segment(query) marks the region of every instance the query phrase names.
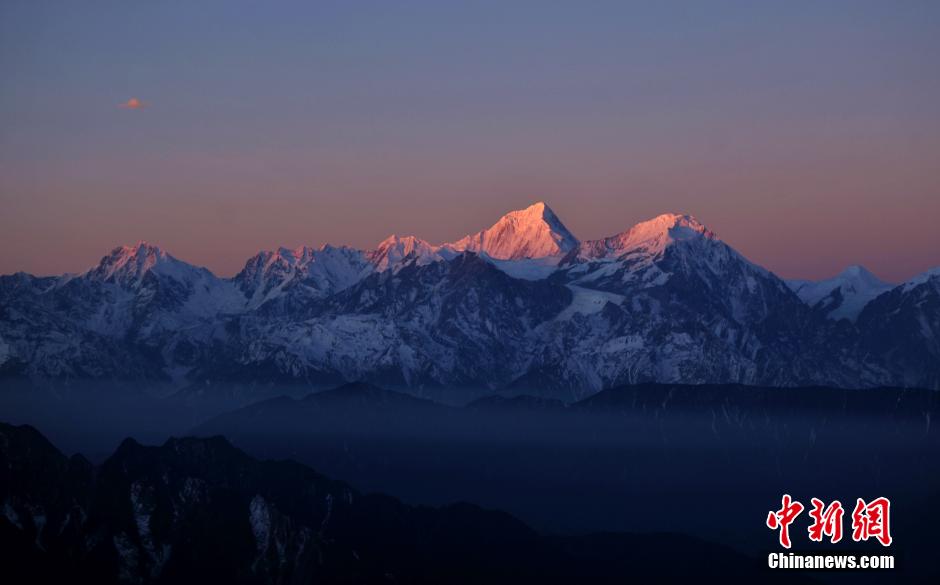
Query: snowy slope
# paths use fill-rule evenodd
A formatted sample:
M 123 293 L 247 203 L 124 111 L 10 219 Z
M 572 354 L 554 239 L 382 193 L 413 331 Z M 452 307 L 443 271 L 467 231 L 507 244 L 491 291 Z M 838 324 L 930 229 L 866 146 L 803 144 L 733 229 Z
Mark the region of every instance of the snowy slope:
M 867 304 L 858 317 L 857 324 L 862 340 L 863 351 L 878 358 L 880 367 L 893 373 L 899 380 L 899 385 L 940 389 L 940 266 L 927 271 L 878 296 Z
M 830 319 L 847 319 L 854 321 L 869 302 L 896 285 L 882 281 L 862 266 L 854 265 L 848 267 L 836 277 L 816 282 L 803 280 L 791 280 L 786 283 L 808 305 L 822 312 Z
M 248 261 L 243 269 L 233 280 L 249 300 L 249 307 L 256 307 L 279 296 L 292 285 L 302 288 L 305 294 L 318 298 L 323 298 L 347 288 L 360 280 L 372 271 L 372 266 L 363 252 L 350 248 L 325 245 L 317 249 L 305 246 L 294 249 L 280 248 L 274 251 L 262 251 Z
M 525 209 L 511 212 L 505 215 L 491 227 L 443 246 L 458 252 L 466 251 L 484 253 L 490 257 L 499 260 L 512 260 L 541 258 L 564 255 L 578 245 L 578 240 L 573 236 L 550 208 L 543 202 L 538 202 Z
M 935 267 L 918 275 L 906 282 L 900 285 L 905 292 L 910 291 L 922 285 L 935 288 L 940 282 L 940 267 Z
M 453 242 L 435 245 L 414 236 L 402 236 L 392 235 L 367 254 L 369 261 L 380 271 L 391 269 L 395 270 L 407 262 L 413 261 L 420 265 L 452 259 L 462 252 L 477 253 L 502 271 L 514 277 L 529 280 L 537 280 L 549 276 L 563 257 L 578 245 L 578 241 L 544 202 L 538 202 L 526 208 L 510 212 L 502 217 L 491 227 Z
M 413 260 L 421 265 L 452 258 L 455 254 L 439 246 L 435 246 L 415 236 L 403 236 L 391 235 L 380 243 L 376 248 L 367 254 L 368 260 L 375 266 L 376 270 L 382 271 L 390 269 L 395 270 L 404 263 Z
M 67 378 L 113 378 L 166 381 L 184 373 L 205 356 L 201 349 L 211 344 L 225 315 L 245 310 L 245 298 L 230 281 L 217 278 L 209 271 L 178 260 L 157 247 L 141 242 L 136 245 L 116 248 L 97 265 L 82 274 L 40 279 L 3 277 L 0 283 L 3 310 L 0 319 L 0 336 L 11 349 L 13 358 L 24 363 L 27 372 L 40 377 Z
M 662 286 L 675 274 L 689 274 L 701 279 L 708 288 L 719 289 L 732 283 L 725 278 L 731 276 L 737 281 L 736 285 L 754 293 L 758 281 L 767 280 L 778 288 L 783 286 L 782 282 L 766 270 L 750 262 L 718 238 L 716 234 L 690 215 L 664 214 L 647 221 L 641 222 L 626 231 L 603 239 L 583 242 L 563 259 L 559 267 L 571 281 L 582 286 L 620 293 L 625 288 L 649 288 Z
M 648 260 L 660 257 L 669 245 L 676 241 L 700 239 L 717 239 L 717 236 L 692 216 L 669 213 L 641 222 L 624 232 L 603 239 L 583 242 L 578 248 L 571 261 L 621 260 L 629 258 L 640 257 Z
M 203 268 L 199 268 L 178 260 L 161 249 L 146 242 L 142 241 L 133 246 L 123 246 L 113 249 L 110 254 L 102 258 L 99 264 L 85 272 L 83 277 L 91 280 L 108 283 L 114 283 L 126 288 L 139 287 L 147 274 L 153 273 L 180 281 L 189 281 L 201 279 L 208 271 Z
M 514 382 L 515 387 L 529 391 L 555 383 L 567 388 L 576 398 L 611 385 L 649 381 L 701 383 L 714 380 L 791 385 L 814 382 L 838 385 L 853 385 L 851 369 L 838 358 L 833 358 L 811 333 L 818 321 L 779 278 L 743 257 L 690 215 L 664 214 L 616 235 L 599 240 L 584 242 L 564 259 L 552 279 L 565 281 L 577 293 L 573 305 L 560 318 L 545 326 L 543 336 L 527 372 Z

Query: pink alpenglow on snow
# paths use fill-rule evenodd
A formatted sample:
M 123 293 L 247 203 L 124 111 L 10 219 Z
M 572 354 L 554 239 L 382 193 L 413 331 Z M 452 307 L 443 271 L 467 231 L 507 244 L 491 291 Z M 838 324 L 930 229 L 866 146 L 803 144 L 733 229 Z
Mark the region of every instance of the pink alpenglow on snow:
M 540 201 L 522 210 L 514 211 L 505 215 L 495 224 L 489 228 L 463 238 L 446 246 L 458 251 L 482 252 L 495 259 L 502 260 L 534 259 L 563 255 L 578 246 L 579 242 L 569 231 L 555 214 L 545 203 Z
M 606 238 L 583 242 L 578 253 L 579 258 L 586 260 L 619 257 L 631 252 L 641 251 L 648 256 L 659 256 L 671 242 L 701 237 L 712 240 L 717 239 L 717 235 L 702 224 L 693 216 L 668 213 L 637 224 L 628 230 Z

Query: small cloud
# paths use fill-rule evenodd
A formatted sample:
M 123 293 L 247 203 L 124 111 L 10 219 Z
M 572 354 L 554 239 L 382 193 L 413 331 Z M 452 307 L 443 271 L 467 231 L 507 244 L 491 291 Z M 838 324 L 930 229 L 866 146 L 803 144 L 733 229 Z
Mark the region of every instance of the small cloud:
M 119 107 L 125 109 L 133 109 L 131 110 L 141 109 L 148 106 L 149 104 L 137 98 L 133 97 L 124 102 L 120 104 L 119 103 Z

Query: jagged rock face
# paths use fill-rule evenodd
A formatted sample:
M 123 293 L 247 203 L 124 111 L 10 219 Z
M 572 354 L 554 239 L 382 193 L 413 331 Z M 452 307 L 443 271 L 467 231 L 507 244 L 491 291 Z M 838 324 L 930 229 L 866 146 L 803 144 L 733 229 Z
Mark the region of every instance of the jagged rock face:
M 858 326 L 863 335 L 862 348 L 879 357 L 882 367 L 899 377 L 902 385 L 940 389 L 940 269 L 934 269 L 877 297 L 863 309 L 858 318 Z
M 453 386 L 497 386 L 512 381 L 521 358 L 520 349 L 526 348 L 535 329 L 568 306 L 571 293 L 563 286 L 546 281 L 535 282 L 513 279 L 476 255 L 460 255 L 452 261 L 423 265 L 413 262 L 397 271 L 372 274 L 360 283 L 325 302 L 277 320 L 249 315 L 239 320 L 241 337 L 268 340 L 277 335 L 275 344 L 253 343 L 250 354 L 237 357 L 247 363 L 276 363 L 312 380 L 369 380 L 398 387 Z
M 421 265 L 452 258 L 454 254 L 440 246 L 436 246 L 413 236 L 402 236 L 392 235 L 378 245 L 376 249 L 368 253 L 368 258 L 378 271 L 394 270 L 400 267 L 409 260 L 413 259 Z
M 128 380 L 172 381 L 181 370 L 206 357 L 202 349 L 211 344 L 223 315 L 244 308 L 244 300 L 230 281 L 219 279 L 206 269 L 190 266 L 143 242 L 135 247 L 117 248 L 96 267 L 80 275 L 68 275 L 55 279 L 34 279 L 25 287 L 26 276 L 1 277 L 2 299 L 0 337 L 7 348 L 7 356 L 24 363 L 29 374 L 44 378 L 113 378 Z
M 46 381 L 79 378 L 149 381 L 177 389 L 219 381 L 251 385 L 301 384 L 308 387 L 363 380 L 422 393 L 445 387 L 472 388 L 483 394 L 509 385 L 568 401 L 617 384 L 647 381 L 779 385 L 827 384 L 840 386 L 915 385 L 939 388 L 935 290 L 940 274 L 931 271 L 908 283 L 891 288 L 858 267 L 829 282 L 787 283 L 743 257 L 690 215 L 665 214 L 605 239 L 578 243 L 548 207 L 541 203 L 507 215 L 491 228 L 451 244 L 433 245 L 413 237 L 390 237 L 370 252 L 332 246 L 259 253 L 231 280 L 179 261 L 149 244 L 118 248 L 85 274 L 43 279 L 22 274 L 0 277 L 0 372 Z
M 684 219 L 672 217 L 678 225 L 668 227 L 662 237 L 643 238 L 641 248 L 619 247 L 626 238 L 613 237 L 602 243 L 588 242 L 566 262 L 556 277 L 567 282 L 576 295 L 575 305 L 585 309 L 567 314 L 553 324 L 532 371 L 533 379 L 520 378 L 514 383 L 531 391 L 561 378 L 576 398 L 613 385 L 653 381 L 699 383 L 721 380 L 753 384 L 794 385 L 813 383 L 853 385 L 850 370 L 829 359 L 830 353 L 815 336 L 820 323 L 777 277 L 749 262 L 705 230 L 693 232 L 699 237 L 671 238 L 668 232 L 683 228 Z M 565 346 L 550 345 L 549 338 L 574 340 Z
M 256 307 L 275 297 L 287 287 L 303 288 L 304 294 L 314 297 L 325 297 L 347 288 L 372 271 L 373 266 L 361 251 L 343 247 L 324 246 L 319 249 L 304 247 L 293 250 L 281 248 L 273 252 L 261 252 L 247 262 L 245 267 L 233 280 L 248 299 L 249 306 Z
M 132 334 L 134 304 L 130 295 L 115 296 L 113 287 L 90 281 L 38 278 L 25 275 L 0 276 L 0 368 L 15 366 L 17 372 L 32 377 L 50 379 L 70 379 L 119 377 L 127 379 L 161 379 L 165 376 L 160 360 L 155 360 L 134 341 L 128 342 L 128 336 Z

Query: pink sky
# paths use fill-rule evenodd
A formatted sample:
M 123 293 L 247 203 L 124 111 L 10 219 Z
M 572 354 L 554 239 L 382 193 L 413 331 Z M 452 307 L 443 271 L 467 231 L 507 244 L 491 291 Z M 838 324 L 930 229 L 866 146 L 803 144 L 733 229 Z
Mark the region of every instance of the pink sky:
M 501 2 L 307 3 L 275 10 L 262 3 L 229 1 L 224 11 L 206 4 L 181 10 L 174 3 L 118 4 L 101 9 L 65 3 L 50 11 L 41 1 L 0 5 L 0 177 L 0 273 L 55 274 L 86 269 L 115 246 L 147 239 L 185 260 L 231 276 L 259 249 L 328 243 L 368 248 L 393 232 L 446 242 L 488 226 L 505 212 L 544 199 L 581 240 L 611 235 L 663 212 L 692 213 L 748 258 L 787 278 L 823 278 L 860 263 L 884 279 L 901 281 L 940 262 L 940 3 L 792 2 L 775 4 L 731 0 L 718 8 L 702 2 L 600 3 L 589 11 L 580 3 Z

